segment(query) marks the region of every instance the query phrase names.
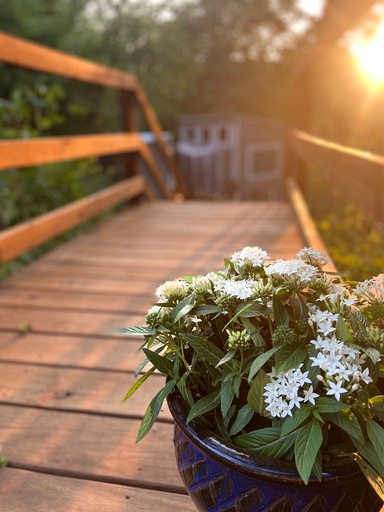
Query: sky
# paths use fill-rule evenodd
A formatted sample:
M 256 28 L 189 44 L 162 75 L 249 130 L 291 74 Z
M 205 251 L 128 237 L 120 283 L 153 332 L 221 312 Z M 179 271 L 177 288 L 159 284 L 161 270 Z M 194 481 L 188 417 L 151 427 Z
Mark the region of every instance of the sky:
M 324 4 L 325 4 L 324 0 L 298 0 L 297 4 L 298 4 L 301 9 L 307 13 L 319 17 L 322 13 L 324 8 Z

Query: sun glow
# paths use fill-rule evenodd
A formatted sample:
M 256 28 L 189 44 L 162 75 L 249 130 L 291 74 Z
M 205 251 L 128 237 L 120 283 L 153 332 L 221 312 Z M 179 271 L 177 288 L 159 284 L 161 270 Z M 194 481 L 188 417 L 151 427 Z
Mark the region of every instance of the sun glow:
M 354 43 L 351 48 L 352 52 L 356 57 L 361 69 L 372 82 L 384 82 L 384 23 L 377 30 L 371 38 L 365 40 L 361 40 Z

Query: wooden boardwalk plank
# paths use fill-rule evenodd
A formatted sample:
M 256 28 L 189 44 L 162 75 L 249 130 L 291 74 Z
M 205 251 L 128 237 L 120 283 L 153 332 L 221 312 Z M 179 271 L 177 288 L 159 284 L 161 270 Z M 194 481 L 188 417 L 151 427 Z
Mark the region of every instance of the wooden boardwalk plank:
M 78 473 L 90 479 L 106 481 L 111 478 L 126 485 L 146 486 L 151 489 L 167 489 L 174 488 L 180 492 L 182 484 L 175 465 L 173 442 L 173 425 L 157 422 L 149 434 L 139 444 L 135 443 L 140 421 L 135 419 L 125 419 L 101 415 L 78 413 L 2 405 L 1 410 L 0 444 L 4 452 L 9 458 L 11 465 L 27 467 L 37 467 L 46 472 L 52 471 L 66 475 L 74 475 Z
M 1 469 L 1 493 L 8 498 L 2 501 L 1 506 L 2 512 L 48 512 L 146 512 L 152 510 L 159 512 L 169 512 L 181 510 L 185 512 L 195 512 L 196 509 L 189 497 L 180 495 L 119 485 L 44 474 L 9 468 Z
M 93 412 L 138 418 L 144 415 L 147 405 L 164 384 L 164 378 L 160 374 L 143 385 L 140 394 L 134 394 L 128 403 L 122 403 L 123 398 L 136 379 L 132 373 L 116 373 L 98 370 L 86 371 L 81 368 L 76 369 L 38 366 L 34 365 L 24 366 L 19 364 L 5 363 L 0 363 L 0 372 L 3 382 L 0 393 L 0 402 L 14 404 L 52 408 L 63 410 Z M 171 418 L 165 405 L 161 418 Z
M 86 368 L 92 368 L 100 370 L 129 371 L 134 371 L 139 363 L 143 358 L 143 354 L 139 349 L 142 344 L 142 339 L 128 338 L 111 338 L 87 336 L 70 336 L 59 334 L 40 334 L 0 333 L 0 348 L 1 360 L 5 362 L 15 362 L 44 365 Z
M 121 213 L 83 235 L 58 247 L 1 284 L 0 289 L 0 368 L 3 384 L 0 394 L 0 411 L 2 426 L 0 433 L 1 454 L 9 458 L 11 467 L 0 470 L 1 492 L 1 509 L 6 512 L 55 511 L 149 511 L 156 507 L 158 511 L 194 510 L 183 489 L 176 467 L 172 443 L 173 427 L 166 406 L 153 430 L 142 443 L 135 445 L 136 435 L 149 398 L 155 393 L 163 378 L 159 375 L 145 385 L 145 391 L 122 406 L 121 400 L 134 379 L 133 372 L 142 356 L 139 350 L 142 339 L 124 337 L 116 330 L 126 325 L 143 323 L 145 313 L 153 302 L 155 289 L 164 281 L 187 274 L 200 273 L 222 268 L 224 258 L 247 245 L 258 245 L 269 252 L 272 257 L 293 257 L 303 244 L 292 209 L 285 203 L 224 203 L 188 202 L 183 204 L 154 202 L 142 204 Z

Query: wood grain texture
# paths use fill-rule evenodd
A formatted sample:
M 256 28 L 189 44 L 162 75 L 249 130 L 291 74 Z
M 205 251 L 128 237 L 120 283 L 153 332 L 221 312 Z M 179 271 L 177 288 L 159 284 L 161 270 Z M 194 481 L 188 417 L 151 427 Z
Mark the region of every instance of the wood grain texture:
M 5 468 L 1 470 L 1 512 L 96 512 L 147 512 L 153 510 L 157 512 L 170 512 L 182 510 L 186 512 L 195 512 L 196 509 L 189 497 L 162 491 L 143 489 L 127 486 L 44 474 L 12 468 Z
M 136 89 L 137 85 L 136 79 L 133 75 L 94 63 L 87 60 L 58 51 L 36 43 L 34 43 L 0 32 L 0 60 L 16 66 L 28 68 L 37 71 L 45 72 L 94 84 L 132 91 Z
M 3 331 L 0 335 L 0 345 L 1 361 L 45 365 L 56 368 L 61 367 L 87 368 L 97 370 L 106 370 L 120 372 L 133 372 L 143 357 L 143 353 L 139 350 L 143 339 L 130 337 L 118 338 L 99 338 L 91 336 L 78 336 L 59 334 L 36 334 L 32 333 L 24 334 L 15 332 L 7 333 Z
M 10 405 L 1 405 L 2 427 L 0 433 L 0 443 L 3 455 L 7 456 L 12 465 L 37 466 L 47 472 L 52 471 L 68 475 L 80 473 L 95 479 L 106 480 L 113 477 L 127 485 L 139 483 L 153 489 L 170 486 L 181 488 L 181 481 L 175 465 L 173 443 L 173 425 L 166 423 L 157 423 L 147 437 L 135 445 L 140 420 L 65 411 L 56 411 L 27 407 L 21 407 Z M 159 472 L 159 458 L 158 450 L 161 445 L 161 478 Z
M 10 260 L 24 252 L 41 244 L 63 233 L 111 207 L 141 194 L 145 191 L 145 182 L 141 176 L 136 176 L 110 186 L 107 188 L 66 205 L 18 225 L 7 229 L 0 234 L 0 263 Z
M 0 170 L 15 167 L 33 166 L 69 160 L 122 153 L 138 151 L 144 146 L 138 133 L 118 133 L 114 134 L 106 134 L 56 137 L 16 140 L 4 140 L 0 142 Z
M 78 368 L 63 368 L 34 365 L 25 366 L 15 363 L 0 363 L 0 370 L 3 382 L 0 392 L 0 401 L 10 404 L 30 405 L 61 410 L 92 412 L 129 417 L 143 417 L 148 404 L 164 384 L 164 378 L 159 374 L 144 385 L 139 395 L 135 393 L 128 402 L 123 402 L 124 397 L 131 386 L 135 383 L 136 379 L 133 373 L 120 373 L 103 370 L 93 370 L 85 371 L 77 362 Z M 165 405 L 159 418 L 170 418 L 170 413 Z

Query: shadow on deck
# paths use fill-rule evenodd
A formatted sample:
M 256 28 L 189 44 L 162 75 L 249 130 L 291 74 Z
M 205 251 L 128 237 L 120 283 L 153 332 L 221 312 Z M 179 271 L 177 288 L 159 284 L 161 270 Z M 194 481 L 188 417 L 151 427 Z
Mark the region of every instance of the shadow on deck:
M 134 378 L 133 371 L 141 357 L 138 349 L 142 340 L 123 337 L 116 332 L 119 327 L 142 322 L 145 313 L 153 301 L 154 291 L 163 281 L 192 273 L 203 273 L 223 266 L 223 258 L 247 245 L 258 245 L 269 252 L 271 257 L 291 258 L 305 244 L 291 206 L 280 202 L 257 203 L 147 202 L 119 214 L 109 221 L 61 246 L 2 283 L 0 294 L 0 362 L 2 378 L 0 443 L 3 456 L 9 457 L 9 467 L 1 470 L 1 512 L 53 511 L 58 512 L 122 511 L 126 510 L 167 512 L 181 509 L 191 511 L 195 509 L 184 492 L 175 464 L 172 445 L 173 427 L 169 413 L 165 410 L 147 438 L 137 446 L 134 442 L 139 424 L 148 402 L 141 395 L 123 406 L 121 400 Z M 153 397 L 157 382 L 146 384 L 148 398 Z

